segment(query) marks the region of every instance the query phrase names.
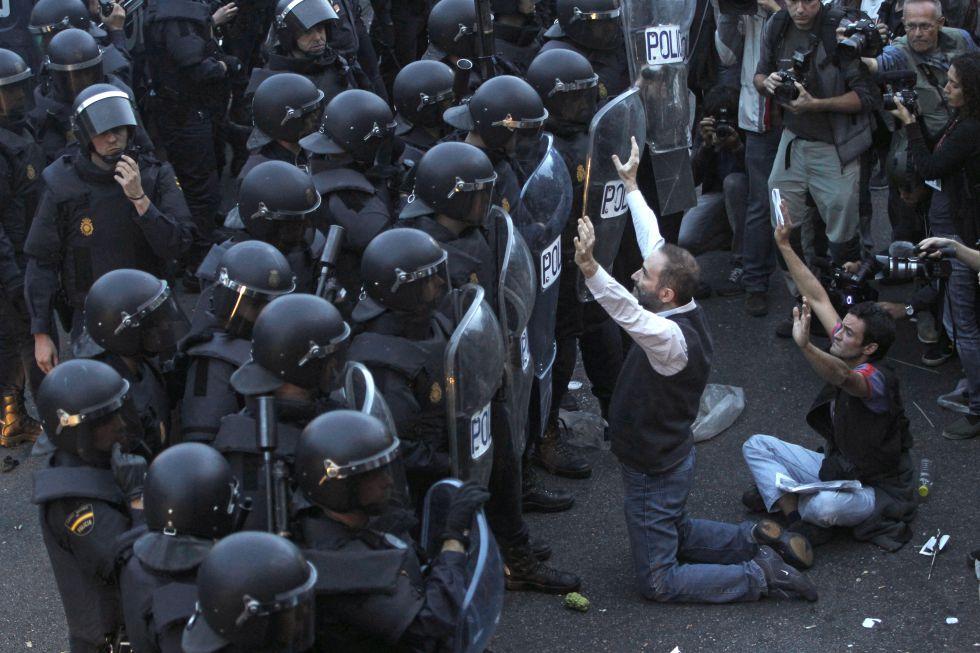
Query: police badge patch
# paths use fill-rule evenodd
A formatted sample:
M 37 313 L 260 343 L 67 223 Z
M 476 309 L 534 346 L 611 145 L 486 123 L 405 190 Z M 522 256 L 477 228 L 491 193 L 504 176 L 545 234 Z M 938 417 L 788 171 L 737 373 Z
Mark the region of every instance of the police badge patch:
M 37 172 L 35 168 L 32 164 L 28 164 L 25 169 L 27 179 L 31 181 L 35 180 L 37 176 Z
M 430 403 L 437 404 L 441 402 L 443 395 L 441 385 L 437 382 L 433 382 L 433 383 L 430 389 L 429 398 Z
M 94 232 L 94 225 L 90 217 L 84 217 L 81 221 L 79 227 L 80 232 L 86 237 L 91 236 Z
M 606 99 L 608 96 L 608 91 L 604 84 L 600 82 L 598 85 L 600 99 Z
M 586 174 L 583 164 L 578 164 L 576 171 L 576 178 L 578 183 L 584 182 Z
M 95 518 L 92 504 L 86 504 L 69 514 L 65 521 L 66 529 L 73 534 L 82 537 L 88 534 L 94 528 Z
M 505 211 L 509 213 L 510 209 L 510 204 L 507 198 L 502 198 L 502 207 Z

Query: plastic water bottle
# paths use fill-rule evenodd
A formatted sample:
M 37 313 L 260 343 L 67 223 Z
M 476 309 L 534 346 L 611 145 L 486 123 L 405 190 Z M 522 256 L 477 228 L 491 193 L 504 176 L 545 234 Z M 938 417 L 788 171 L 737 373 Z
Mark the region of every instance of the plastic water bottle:
M 931 459 L 923 458 L 920 464 L 920 470 L 918 488 L 918 493 L 922 498 L 926 498 L 930 494 L 933 481 L 934 471 Z

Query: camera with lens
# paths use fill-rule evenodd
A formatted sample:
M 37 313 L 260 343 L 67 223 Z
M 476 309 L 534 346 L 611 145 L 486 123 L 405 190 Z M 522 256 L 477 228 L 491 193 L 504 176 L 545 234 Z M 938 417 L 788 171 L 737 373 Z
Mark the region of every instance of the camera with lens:
M 952 273 L 952 260 L 956 255 L 953 247 L 920 249 L 911 244 L 904 241 L 898 241 L 890 246 L 888 255 L 880 255 L 876 256 L 878 267 L 886 278 L 898 280 L 908 280 L 916 278 L 927 279 L 947 279 Z M 937 252 L 941 253 L 939 257 L 930 256 Z
M 879 81 L 882 87 L 883 110 L 890 111 L 896 109 L 896 100 L 902 103 L 912 115 L 918 115 L 919 107 L 917 101 L 918 97 L 915 89 L 916 81 L 916 75 L 914 71 L 905 70 L 887 72 L 879 74 Z
M 870 19 L 862 19 L 843 25 L 844 34 L 845 38 L 837 44 L 837 56 L 844 61 L 848 61 L 863 57 L 871 58 L 880 55 L 885 45 L 885 41 L 880 33 L 876 24 Z
M 778 71 L 781 81 L 774 91 L 774 95 L 778 102 L 786 104 L 795 100 L 799 97 L 799 90 L 796 86 L 796 82 L 806 87 L 806 78 L 814 50 L 805 51 L 796 50 L 791 58 L 789 67 Z
M 716 111 L 714 129 L 718 139 L 722 140 L 728 138 L 734 134 L 736 130 L 734 122 L 727 107 L 721 107 Z
M 827 259 L 815 258 L 813 262 L 819 273 L 819 278 L 829 297 L 831 302 L 838 314 L 843 315 L 853 306 L 864 301 L 878 301 L 878 291 L 869 283 L 874 276 L 876 268 L 876 261 L 872 259 L 863 260 L 855 272 L 849 272 L 842 267 L 833 265 L 831 261 Z

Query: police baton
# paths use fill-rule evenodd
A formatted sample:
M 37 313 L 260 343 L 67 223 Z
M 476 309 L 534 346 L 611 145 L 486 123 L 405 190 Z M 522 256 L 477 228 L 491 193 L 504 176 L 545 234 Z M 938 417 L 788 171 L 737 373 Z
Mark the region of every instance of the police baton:
M 460 58 L 455 65 L 453 86 L 454 102 L 458 105 L 463 105 L 465 97 L 469 95 L 469 87 L 471 72 L 473 67 L 473 63 L 470 59 Z
M 476 21 L 477 33 L 476 37 L 477 61 L 482 79 L 482 83 L 495 76 L 495 69 L 494 62 L 495 48 L 493 18 L 491 6 L 491 0 L 476 0 Z
M 326 237 L 326 242 L 320 258 L 320 271 L 316 291 L 316 295 L 332 303 L 343 300 L 343 291 L 336 279 L 336 263 L 344 238 L 345 229 L 339 225 L 330 225 Z
M 263 455 L 263 468 L 266 486 L 266 508 L 267 528 L 270 533 L 276 533 L 276 517 L 275 513 L 276 501 L 275 493 L 273 453 L 277 447 L 277 424 L 274 400 L 274 396 L 259 396 L 257 400 L 258 415 L 256 435 L 258 448 Z

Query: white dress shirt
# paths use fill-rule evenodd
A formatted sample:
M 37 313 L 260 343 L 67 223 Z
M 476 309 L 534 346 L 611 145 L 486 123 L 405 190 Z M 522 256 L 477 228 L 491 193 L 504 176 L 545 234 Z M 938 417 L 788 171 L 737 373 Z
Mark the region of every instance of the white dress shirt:
M 610 275 L 600 266 L 596 274 L 585 281 L 588 289 L 603 308 L 630 336 L 646 354 L 651 365 L 656 372 L 664 376 L 672 376 L 683 370 L 688 362 L 687 345 L 684 335 L 677 323 L 667 318 L 672 315 L 693 310 L 696 306 L 693 299 L 686 305 L 657 313 L 649 311 L 640 306 L 638 299 Z M 639 191 L 633 191 L 626 196 L 640 248 L 645 259 L 664 244 L 654 212 L 647 204 Z

